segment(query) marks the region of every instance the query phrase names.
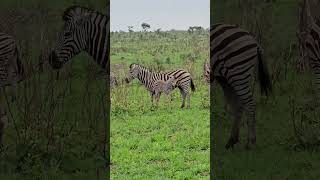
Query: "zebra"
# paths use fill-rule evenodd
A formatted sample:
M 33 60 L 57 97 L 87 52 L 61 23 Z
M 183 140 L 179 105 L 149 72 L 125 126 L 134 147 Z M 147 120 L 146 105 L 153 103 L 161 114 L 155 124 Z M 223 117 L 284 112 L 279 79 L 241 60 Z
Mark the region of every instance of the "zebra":
M 316 22 L 311 14 L 308 0 L 306 2 L 307 13 L 307 17 L 308 25 L 307 32 L 303 33 L 301 38 L 303 39 L 304 44 L 306 51 L 306 55 L 309 60 L 309 63 L 312 69 L 313 77 L 313 83 L 316 89 L 317 97 L 319 100 L 320 98 L 320 28 L 319 23 Z
M 182 69 L 178 69 L 173 71 L 168 72 L 158 73 L 152 71 L 138 64 L 132 64 L 128 67 L 130 68 L 129 75 L 125 80 L 128 83 L 135 78 L 139 79 L 145 86 L 150 92 L 151 93 L 152 103 L 153 101 L 154 92 L 152 88 L 153 87 L 153 83 L 158 80 L 162 80 L 167 81 L 171 75 L 172 76 L 174 77 L 176 82 L 174 86 L 179 88 L 182 99 L 182 103 L 181 108 L 185 108 L 185 100 L 188 99 L 188 107 L 190 107 L 190 97 L 189 88 L 190 86 L 192 91 L 195 91 L 195 87 L 190 73 Z
M 220 23 L 221 24 L 215 24 L 210 27 L 210 59 L 211 63 L 210 70 L 210 81 L 211 89 L 215 87 L 213 85 L 216 80 L 221 85 L 227 102 L 231 107 L 234 117 L 230 138 L 225 146 L 226 149 L 233 148 L 234 145 L 239 142 L 240 120 L 241 122 L 242 113 L 245 112 L 247 119 L 248 130 L 246 147 L 249 149 L 251 146 L 256 144 L 256 129 L 255 110 L 256 112 L 255 102 L 253 98 L 253 85 L 256 68 L 258 71 L 258 76 L 262 94 L 269 95 L 272 91 L 271 82 L 267 68 L 264 64 L 262 58 L 262 49 L 251 34 L 235 25 L 224 24 Z
M 118 81 L 116 76 L 112 73 L 110 73 L 110 88 L 114 88 L 114 87 L 118 86 Z
M 205 60 L 203 67 L 203 76 L 206 83 L 210 83 L 210 64 L 209 60 Z
M 83 51 L 85 51 L 91 55 L 97 64 L 101 66 L 102 69 L 106 71 L 107 75 L 109 75 L 110 67 L 109 57 L 110 49 L 110 35 L 109 31 L 110 27 L 110 22 L 109 15 L 105 15 L 87 8 L 78 6 L 72 6 L 66 9 L 62 17 L 64 22 L 64 27 L 61 34 L 59 35 L 58 40 L 56 47 L 52 51 L 49 58 L 49 62 L 51 66 L 55 69 L 59 69 L 68 61 L 74 56 L 78 54 Z
M 155 81 L 152 88 L 154 92 L 156 101 L 158 105 L 158 103 L 160 98 L 160 96 L 163 91 L 168 97 L 173 90 L 174 90 L 176 83 L 174 76 L 170 76 L 168 80 L 167 81 L 161 80 L 159 80 Z
M 24 73 L 24 68 L 19 57 L 19 52 L 16 43 L 15 39 L 11 36 L 7 34 L 3 33 L 0 33 L 0 146 L 2 143 L 3 135 L 7 120 L 7 117 L 5 101 L 6 101 L 5 96 L 5 87 L 9 86 L 11 87 L 14 94 L 13 95 L 15 98 L 17 83 L 23 80 L 25 76 Z

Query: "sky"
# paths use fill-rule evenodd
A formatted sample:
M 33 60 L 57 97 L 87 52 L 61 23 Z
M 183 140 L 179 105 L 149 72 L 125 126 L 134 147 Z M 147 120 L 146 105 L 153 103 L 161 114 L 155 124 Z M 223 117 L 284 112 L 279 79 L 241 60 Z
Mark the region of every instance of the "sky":
M 111 16 L 110 14 L 111 22 L 111 31 L 128 31 L 128 26 L 134 26 L 133 30 L 138 31 L 142 30 L 141 25 L 143 22 L 147 23 L 151 26 L 150 30 L 154 30 L 160 28 L 163 30 L 169 30 L 173 29 L 178 30 L 187 30 L 191 26 L 201 26 L 208 29 L 210 22 L 210 0 L 111 0 Z

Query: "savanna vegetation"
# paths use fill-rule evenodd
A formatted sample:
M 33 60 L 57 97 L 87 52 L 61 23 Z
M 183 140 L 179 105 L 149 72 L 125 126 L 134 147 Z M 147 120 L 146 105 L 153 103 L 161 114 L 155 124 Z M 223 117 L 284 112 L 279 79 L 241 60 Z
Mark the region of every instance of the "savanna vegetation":
M 311 72 L 301 55 L 299 41 L 296 34 L 299 29 L 300 19 L 299 9 L 301 1 L 292 0 L 260 1 L 251 0 L 245 1 L 229 0 L 231 1 L 211 1 L 211 24 L 221 22 L 231 24 L 237 24 L 253 33 L 264 49 L 264 59 L 268 66 L 273 85 L 273 95 L 267 98 L 259 95 L 259 87 L 256 88 L 257 112 L 257 144 L 255 148 L 249 151 L 245 149 L 246 135 L 247 131 L 244 118 L 241 129 L 240 143 L 232 150 L 226 150 L 224 146 L 228 139 L 232 123 L 230 114 L 225 111 L 222 89 L 218 86 L 214 91 L 214 99 L 212 117 L 214 118 L 213 139 L 214 147 L 213 152 L 214 158 L 213 165 L 215 179 L 319 179 L 320 175 L 319 171 L 320 163 L 319 145 L 320 141 L 319 120 L 320 115 L 315 96 L 314 88 L 311 82 Z
M 106 152 L 107 134 L 105 121 L 106 117 L 106 95 L 107 81 L 100 74 L 100 68 L 93 62 L 92 58 L 84 53 L 74 58 L 71 62 L 67 63 L 57 77 L 57 72 L 52 70 L 48 65 L 40 68 L 38 60 L 47 60 L 50 48 L 55 44 L 57 32 L 62 29 L 63 22 L 61 17 L 65 9 L 72 5 L 78 5 L 88 7 L 107 14 L 107 1 L 82 0 L 64 1 L 50 1 L 34 0 L 30 1 L 12 0 L 3 0 L 0 7 L 0 31 L 5 32 L 15 37 L 18 43 L 21 58 L 25 67 L 28 78 L 18 85 L 18 91 L 16 100 L 12 100 L 9 89 L 7 88 L 7 99 L 5 103 L 9 110 L 9 120 L 5 132 L 3 144 L 0 151 L 0 179 L 94 179 L 107 178 L 108 174 L 105 169 L 108 158 Z
M 209 125 L 209 86 L 202 77 L 204 61 L 209 58 L 209 31 L 202 28 L 191 31 L 163 31 L 159 29 L 153 32 L 148 30 L 152 24 L 142 25 L 142 32 L 133 32 L 131 25 L 128 32 L 111 32 L 111 71 L 117 77 L 118 83 L 111 91 L 111 179 L 209 179 Z M 197 90 L 191 94 L 191 108 L 180 109 L 181 101 L 179 89 L 173 90 L 173 101 L 162 95 L 158 107 L 152 107 L 149 93 L 137 79 L 128 84 L 122 81 L 128 75 L 130 63 L 137 63 L 159 72 L 163 72 L 180 68 L 187 70 L 191 73 Z

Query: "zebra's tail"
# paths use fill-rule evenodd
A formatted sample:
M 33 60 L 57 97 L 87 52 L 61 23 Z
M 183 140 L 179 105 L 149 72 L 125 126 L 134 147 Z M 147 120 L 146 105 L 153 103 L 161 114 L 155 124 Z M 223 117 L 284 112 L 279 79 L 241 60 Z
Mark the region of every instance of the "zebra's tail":
M 271 81 L 267 67 L 263 62 L 262 55 L 263 53 L 261 47 L 258 47 L 258 76 L 260 84 L 261 89 L 261 93 L 267 95 L 267 96 L 272 93 L 272 85 Z
M 192 92 L 196 91 L 195 90 L 195 86 L 193 82 L 192 77 L 190 80 L 191 88 Z

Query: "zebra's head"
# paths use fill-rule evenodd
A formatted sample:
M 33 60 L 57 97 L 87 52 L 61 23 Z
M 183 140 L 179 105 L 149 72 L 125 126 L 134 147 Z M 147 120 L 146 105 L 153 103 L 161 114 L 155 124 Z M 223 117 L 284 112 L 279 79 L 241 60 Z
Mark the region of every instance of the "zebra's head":
M 167 91 L 173 91 L 171 90 L 175 89 L 176 85 L 176 81 L 177 81 L 174 76 L 170 76 L 168 80 L 166 82 L 166 87 L 165 87 Z
M 132 64 L 128 67 L 130 68 L 129 71 L 128 75 L 125 79 L 126 83 L 130 83 L 133 79 L 138 77 L 138 75 L 141 71 L 141 66 L 137 64 Z
M 65 11 L 63 17 L 64 24 L 63 28 L 61 32 L 59 32 L 57 44 L 55 48 L 51 53 L 50 58 L 49 56 L 49 61 L 51 65 L 54 69 L 60 69 L 63 65 L 65 63 L 69 60 L 74 56 L 78 54 L 83 50 L 87 50 L 88 33 L 87 33 L 90 21 L 91 15 L 91 11 L 85 8 L 76 6 L 72 6 Z

